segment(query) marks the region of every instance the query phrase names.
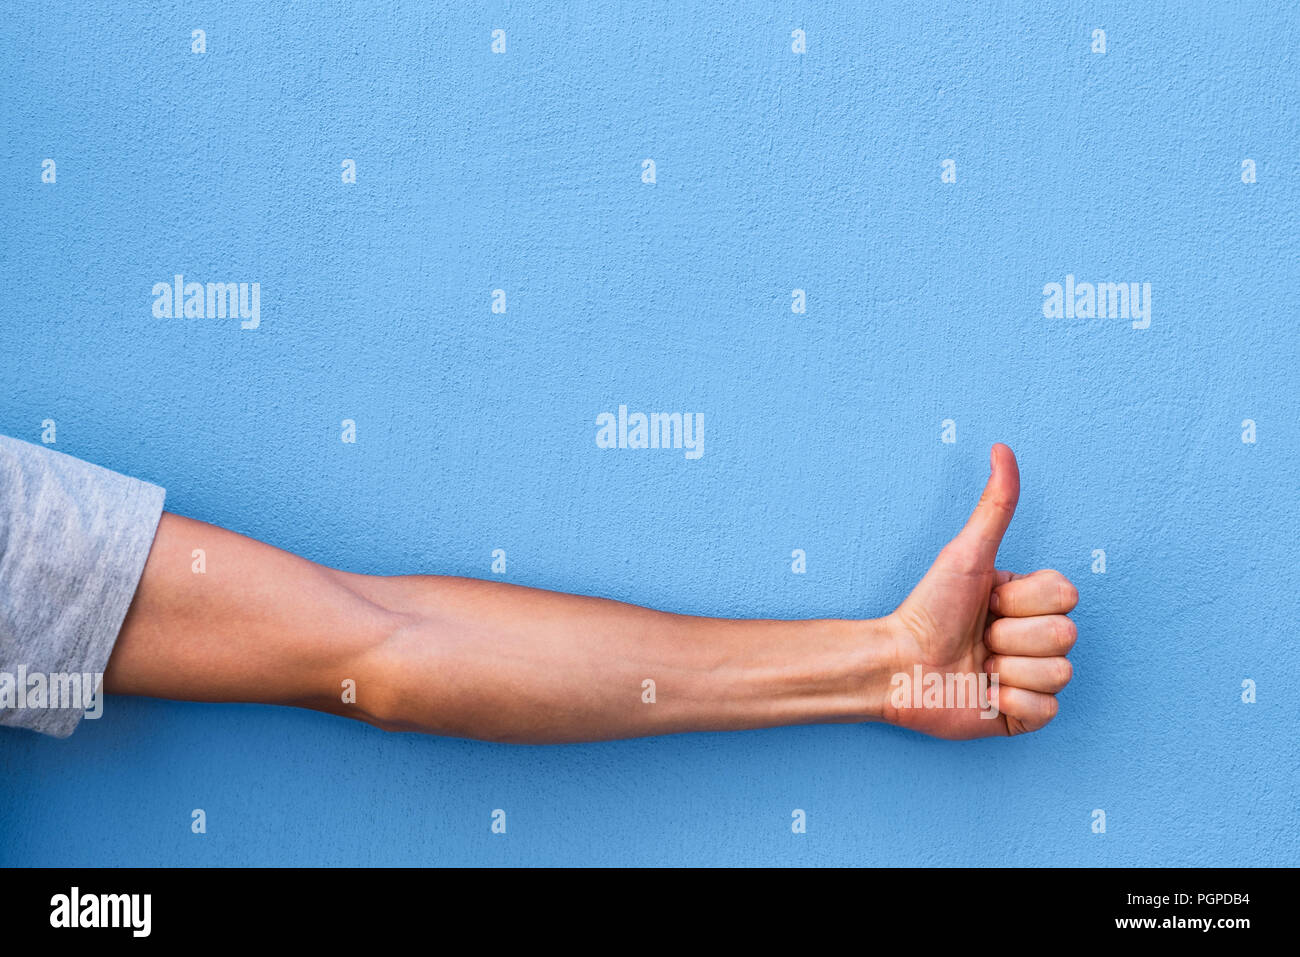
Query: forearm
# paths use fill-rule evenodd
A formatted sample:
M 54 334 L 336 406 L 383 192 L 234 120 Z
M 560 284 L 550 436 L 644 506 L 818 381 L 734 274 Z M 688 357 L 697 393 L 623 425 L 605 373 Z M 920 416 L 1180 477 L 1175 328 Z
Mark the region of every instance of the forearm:
M 106 677 L 107 691 L 204 701 L 249 701 L 301 705 L 356 717 L 387 727 L 495 740 L 534 742 L 593 740 L 694 730 L 723 730 L 826 721 L 861 721 L 879 718 L 891 671 L 888 627 L 880 621 L 735 621 L 668 614 L 618 602 L 529 589 L 497 582 L 430 576 L 383 578 L 338 572 L 212 526 L 166 514 Z M 204 548 L 206 570 L 195 574 L 192 553 Z
M 812 722 L 863 721 L 878 718 L 889 681 L 885 627 L 875 622 L 730 620 L 669 614 L 618 602 L 460 578 L 416 577 L 365 581 L 363 586 L 369 600 L 400 613 L 403 621 L 378 657 L 392 700 L 388 708 L 393 726 L 460 736 L 530 742 L 593 740 L 696 730 L 727 730 Z

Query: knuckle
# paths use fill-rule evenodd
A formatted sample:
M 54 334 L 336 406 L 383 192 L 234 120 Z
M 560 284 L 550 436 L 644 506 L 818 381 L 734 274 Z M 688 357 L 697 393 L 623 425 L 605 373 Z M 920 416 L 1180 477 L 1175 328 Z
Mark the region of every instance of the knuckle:
M 1063 653 L 1069 652 L 1077 641 L 1077 626 L 1070 618 L 1063 618 L 1057 628 L 1057 637 L 1058 645 Z
M 1055 683 L 1058 688 L 1063 688 L 1072 680 L 1073 670 L 1072 665 L 1068 659 L 1063 658 L 1055 659 L 1056 682 Z
M 1078 592 L 1076 587 L 1064 576 L 1057 573 L 1059 578 L 1058 585 L 1058 591 L 1061 604 L 1064 609 L 1068 611 L 1076 606 L 1078 599 Z

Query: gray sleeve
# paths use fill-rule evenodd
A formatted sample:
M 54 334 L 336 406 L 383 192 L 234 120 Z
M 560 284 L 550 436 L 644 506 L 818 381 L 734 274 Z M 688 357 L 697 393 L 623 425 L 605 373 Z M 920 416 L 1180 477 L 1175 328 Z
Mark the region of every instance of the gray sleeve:
M 26 728 L 61 738 L 71 735 L 91 703 L 144 568 L 162 512 L 165 490 L 49 449 L 0 435 L 0 725 Z

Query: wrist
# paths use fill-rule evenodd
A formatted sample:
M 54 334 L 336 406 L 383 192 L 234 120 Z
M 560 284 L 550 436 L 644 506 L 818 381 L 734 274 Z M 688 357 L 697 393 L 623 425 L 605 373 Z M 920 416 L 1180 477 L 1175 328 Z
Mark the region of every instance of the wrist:
M 897 628 L 892 617 L 877 619 L 851 620 L 818 620 L 799 623 L 805 628 L 796 640 L 798 649 L 792 653 L 790 670 L 783 676 L 782 687 L 772 692 L 774 699 L 779 701 L 803 691 L 801 721 L 839 723 L 892 722 L 889 694 L 893 675 L 897 672 Z
M 889 704 L 893 678 L 900 670 L 900 626 L 892 614 L 881 618 L 851 621 L 859 651 L 858 670 L 861 698 L 865 708 L 862 720 L 894 724 L 897 711 Z

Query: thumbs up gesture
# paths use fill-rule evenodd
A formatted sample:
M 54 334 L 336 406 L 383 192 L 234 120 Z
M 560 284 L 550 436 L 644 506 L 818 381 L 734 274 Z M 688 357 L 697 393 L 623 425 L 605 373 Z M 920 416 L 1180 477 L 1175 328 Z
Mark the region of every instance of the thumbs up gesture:
M 1076 625 L 1066 616 L 1078 603 L 1077 589 L 1058 571 L 1041 570 L 1022 575 L 995 568 L 997 550 L 1013 516 L 1019 496 L 1019 473 L 1015 457 L 1009 447 L 998 443 L 991 451 L 991 472 L 984 493 L 962 531 L 944 547 L 925 576 L 891 617 L 896 681 L 884 707 L 887 721 L 941 738 L 959 739 L 1030 732 L 1045 726 L 1057 714 L 1056 694 L 1068 684 L 1073 670 L 1066 656 L 1076 641 Z M 948 691 L 961 681 L 983 688 L 978 700 Z

